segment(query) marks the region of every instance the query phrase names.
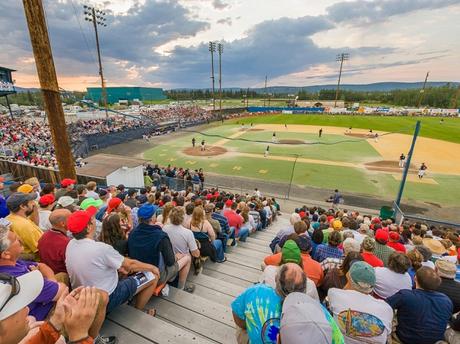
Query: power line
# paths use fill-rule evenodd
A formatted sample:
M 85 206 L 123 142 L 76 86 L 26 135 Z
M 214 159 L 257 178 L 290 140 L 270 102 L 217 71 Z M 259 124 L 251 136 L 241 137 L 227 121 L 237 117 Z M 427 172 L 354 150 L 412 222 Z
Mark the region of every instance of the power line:
M 79 26 L 79 29 L 85 43 L 87 49 L 94 64 L 97 65 L 96 59 L 93 52 L 90 48 L 89 44 L 80 21 L 77 12 L 74 2 L 71 0 L 71 4 L 73 9 L 74 15 L 76 19 Z

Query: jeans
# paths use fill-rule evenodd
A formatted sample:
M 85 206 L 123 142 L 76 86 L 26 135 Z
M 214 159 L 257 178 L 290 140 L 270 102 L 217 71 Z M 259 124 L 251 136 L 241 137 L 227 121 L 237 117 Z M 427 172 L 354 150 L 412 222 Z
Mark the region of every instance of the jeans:
M 223 262 L 224 258 L 225 258 L 224 253 L 223 245 L 221 240 L 215 240 L 211 242 L 216 249 L 217 253 L 217 262 Z
M 238 234 L 238 238 L 239 238 L 241 242 L 245 242 L 247 238 L 249 235 L 249 228 L 245 227 L 241 227 Z

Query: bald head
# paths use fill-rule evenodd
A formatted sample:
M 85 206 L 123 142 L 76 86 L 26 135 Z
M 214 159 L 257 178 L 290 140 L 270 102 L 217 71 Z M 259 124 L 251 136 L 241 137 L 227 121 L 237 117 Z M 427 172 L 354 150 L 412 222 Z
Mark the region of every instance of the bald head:
M 284 299 L 288 295 L 293 292 L 297 292 L 306 293 L 306 277 L 304 272 L 300 266 L 294 263 L 286 263 L 281 266 L 276 277 L 276 290 L 279 295 Z
M 67 219 L 71 214 L 71 213 L 72 212 L 67 209 L 63 208 L 61 209 L 57 209 L 51 212 L 49 219 L 50 222 L 53 228 L 56 229 L 63 231 L 66 231 Z

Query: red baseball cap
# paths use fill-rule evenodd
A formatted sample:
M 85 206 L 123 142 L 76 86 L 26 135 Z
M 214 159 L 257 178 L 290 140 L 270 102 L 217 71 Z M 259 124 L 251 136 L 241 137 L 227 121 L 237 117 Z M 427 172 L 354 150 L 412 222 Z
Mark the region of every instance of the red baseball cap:
M 52 194 L 48 194 L 41 196 L 39 200 L 39 204 L 43 206 L 48 206 L 53 203 L 55 202 L 55 196 Z
M 380 229 L 378 229 L 375 234 L 375 240 L 379 241 L 380 242 L 384 242 L 386 243 L 389 239 L 389 234 L 386 230 Z
M 306 215 L 306 212 L 305 211 L 301 211 L 300 213 L 299 211 L 299 215 L 302 220 Z
M 89 206 L 86 211 L 80 210 L 73 213 L 68 217 L 67 222 L 67 227 L 70 232 L 74 234 L 77 234 L 83 231 L 88 225 L 92 218 L 97 212 L 97 208 L 93 206 Z
M 231 200 L 227 200 L 225 203 L 225 204 L 227 207 L 231 207 L 233 205 L 233 201 Z
M 61 181 L 61 185 L 64 189 L 65 188 L 71 185 L 75 185 L 76 184 L 76 180 L 66 178 Z
M 394 231 L 393 231 L 389 233 L 389 238 L 393 241 L 398 241 L 400 240 L 400 236 L 399 233 L 398 233 Z
M 111 212 L 121 204 L 124 203 L 117 197 L 110 199 L 109 203 L 108 201 L 107 213 L 109 213 Z

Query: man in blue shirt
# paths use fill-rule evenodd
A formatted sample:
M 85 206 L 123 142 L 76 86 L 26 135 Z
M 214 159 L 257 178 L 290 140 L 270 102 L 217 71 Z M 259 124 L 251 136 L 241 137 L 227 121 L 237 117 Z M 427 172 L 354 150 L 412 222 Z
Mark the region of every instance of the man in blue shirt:
M 219 223 L 221 228 L 221 232 L 220 234 L 224 237 L 225 241 L 223 247 L 224 252 L 226 252 L 226 248 L 228 239 L 233 239 L 232 245 L 233 247 L 236 243 L 235 236 L 235 228 L 233 227 L 229 227 L 228 221 L 226 217 L 221 214 L 221 211 L 223 207 L 223 206 L 222 202 L 216 203 L 214 211 L 211 215 L 212 219 L 217 220 Z
M 163 231 L 161 227 L 155 224 L 156 220 L 155 214 L 157 209 L 155 205 L 146 204 L 139 208 L 137 214 L 139 222 L 138 226 L 131 232 L 128 238 L 128 251 L 129 257 L 145 263 L 151 264 L 159 268 L 160 272 L 160 278 L 158 286 L 174 279 L 180 269 L 178 264 L 168 235 Z
M 385 301 L 395 310 L 397 310 L 397 320 L 396 335 L 401 343 L 406 344 L 433 344 L 444 339 L 444 335 L 448 322 L 451 318 L 453 307 L 451 300 L 445 295 L 439 292 L 435 291 L 441 283 L 441 279 L 434 269 L 427 267 L 421 267 L 416 274 L 416 290 L 405 289 L 401 290 Z

